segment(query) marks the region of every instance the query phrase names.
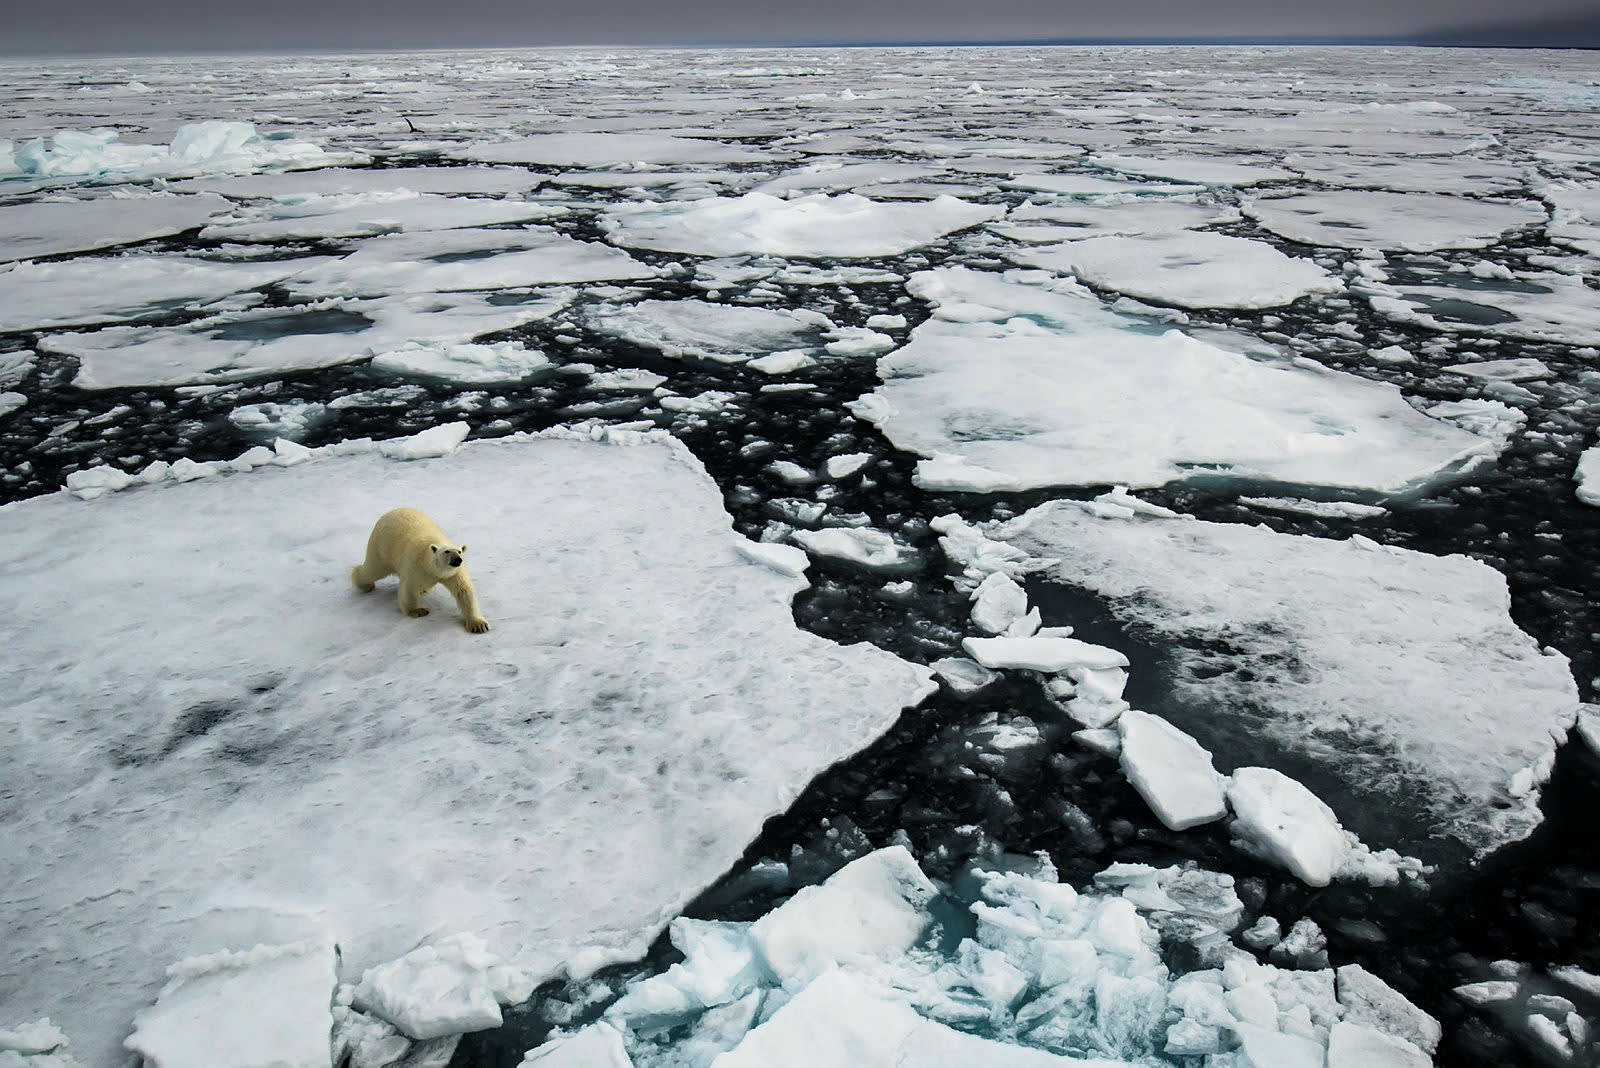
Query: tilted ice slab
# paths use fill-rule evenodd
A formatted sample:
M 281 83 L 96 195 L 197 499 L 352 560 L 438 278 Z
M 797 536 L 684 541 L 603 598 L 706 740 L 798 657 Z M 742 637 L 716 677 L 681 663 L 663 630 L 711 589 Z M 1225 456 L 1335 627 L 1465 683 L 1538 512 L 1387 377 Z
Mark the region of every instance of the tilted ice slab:
M 1506 581 L 1491 568 L 1463 556 L 1437 557 L 1378 545 L 1363 538 L 1340 541 L 1281 534 L 1262 528 L 1144 515 L 1105 519 L 1070 501 L 1040 507 L 990 533 L 1032 555 L 1058 559 L 1047 574 L 1108 598 L 1114 615 L 1171 641 L 1224 642 L 1223 660 L 1239 670 L 1216 671 L 1217 655 L 1179 645 L 1179 695 L 1206 714 L 1186 726 L 1213 752 L 1226 753 L 1229 733 L 1251 732 L 1320 761 L 1353 794 L 1391 798 L 1402 809 L 1421 807 L 1430 825 L 1411 829 L 1417 842 L 1438 834 L 1457 838 L 1478 854 L 1526 836 L 1540 820 L 1536 787 L 1545 779 L 1577 708 L 1577 694 L 1564 656 L 1545 652 L 1511 622 Z M 1327 788 L 1317 791 L 1348 819 L 1362 803 L 1331 796 Z
M 1002 222 L 991 224 L 991 230 L 1016 240 L 1050 242 L 1124 234 L 1164 233 L 1239 220 L 1239 212 L 1231 206 L 1196 202 L 1191 198 L 1147 199 L 1130 202 L 1118 200 L 1082 202 L 1069 200 L 1058 203 L 1039 204 L 1028 202 L 1012 210 Z
M 1090 161 L 1097 166 L 1126 173 L 1211 186 L 1247 186 L 1262 182 L 1292 178 L 1293 173 L 1271 164 L 1245 163 L 1230 159 L 1219 159 L 1197 156 L 1164 159 L 1138 156 L 1108 154 L 1091 156 Z
M 1494 451 L 1492 443 L 1414 411 L 1394 386 L 1327 369 L 1309 360 L 1263 362 L 1172 331 L 1156 335 L 1102 309 L 1093 299 L 965 271 L 939 271 L 913 276 L 912 292 L 939 305 L 934 317 L 914 331 L 909 344 L 878 361 L 880 387 L 853 405 L 854 413 L 878 426 L 898 448 L 927 458 L 917 465 L 916 482 L 929 488 L 991 492 L 1053 486 L 1117 483 L 1146 487 L 1195 476 L 1220 474 L 1293 484 L 1395 490 Z
M 668 357 L 692 357 L 736 364 L 766 354 L 811 348 L 820 344 L 823 332 L 833 329 L 832 321 L 820 313 L 807 310 L 787 310 L 728 305 L 690 299 L 674 300 L 648 300 L 630 304 L 597 306 L 588 315 L 588 324 L 599 333 L 653 349 Z
M 227 200 L 211 194 L 177 196 L 159 195 L 108 197 L 87 200 L 39 202 L 0 207 L 0 262 L 112 247 L 172 235 L 200 227 L 213 216 L 229 208 Z
M 121 144 L 117 130 L 58 130 L 47 143 L 40 138 L 19 146 L 0 141 L 0 181 L 7 177 L 86 178 L 114 177 L 120 180 L 192 175 L 206 172 L 245 173 L 261 170 L 332 166 L 368 160 L 362 152 L 330 152 L 310 142 L 260 137 L 252 123 L 211 120 L 181 126 L 169 145 Z
M 1022 265 L 1073 274 L 1090 285 L 1123 293 L 1146 301 L 1191 308 L 1261 308 L 1281 306 L 1310 295 L 1342 290 L 1342 282 L 1309 260 L 1290 257 L 1264 242 L 1212 233 L 1182 232 L 1099 237 L 1010 253 L 1009 258 Z
M 163 317 L 175 311 L 198 308 L 227 296 L 268 285 L 324 260 L 276 260 L 268 262 L 227 262 L 183 256 L 153 255 L 125 255 L 68 260 L 41 264 L 24 262 L 0 270 L 0 331 L 39 330 Z
M 294 466 L 128 490 L 86 503 L 62 493 L 0 508 L 0 588 L 14 608 L 0 623 L 9 654 L 0 669 L 13 744 L 0 751 L 0 781 L 25 784 L 24 804 L 0 808 L 0 978 L 9 1018 L 58 1020 L 87 1064 L 109 1064 L 137 1009 L 153 1001 L 167 963 L 184 955 L 321 937 L 337 939 L 346 981 L 443 930 L 475 933 L 509 963 L 542 976 L 583 950 L 588 964 L 638 956 L 691 897 L 727 869 L 769 816 L 785 808 L 815 773 L 870 741 L 932 688 L 928 673 L 864 644 L 844 648 L 796 629 L 789 602 L 805 580 L 760 562 L 732 530 L 716 486 L 685 448 L 662 438 L 611 444 L 548 437 L 471 443 L 442 459 L 400 463 L 358 446 L 336 446 Z M 417 621 L 397 612 L 392 583 L 364 597 L 347 580 L 375 517 L 399 503 L 419 504 L 473 549 L 473 578 L 494 631 L 466 634 L 446 596 L 432 594 L 433 615 Z M 138 569 L 126 569 L 129 543 L 138 542 Z
M 427 231 L 490 226 L 544 219 L 563 211 L 559 208 L 534 202 L 493 198 L 446 196 L 399 191 L 381 193 L 310 196 L 242 209 L 231 218 L 213 222 L 202 231 L 201 238 L 220 241 L 273 242 L 358 237 L 405 231 Z
M 329 168 L 317 170 L 237 176 L 207 176 L 175 182 L 170 187 L 179 192 L 207 191 L 238 199 L 366 194 L 399 190 L 438 194 L 507 194 L 528 192 L 543 178 L 519 167 L 458 166 L 456 167 Z
M 1438 250 L 1482 248 L 1495 244 L 1509 231 L 1541 224 L 1546 220 L 1543 206 L 1531 201 L 1486 201 L 1428 193 L 1343 190 L 1301 193 L 1283 197 L 1244 199 L 1241 210 L 1268 230 L 1291 241 L 1320 246 L 1425 252 Z
M 513 163 L 570 166 L 603 167 L 637 163 L 751 163 L 769 159 L 770 155 L 713 140 L 646 133 L 549 133 L 511 141 L 476 144 L 451 152 L 456 158 L 493 163 Z
M 501 289 L 597 281 L 629 280 L 654 277 L 657 272 L 622 251 L 599 243 L 579 241 L 547 229 L 468 229 L 398 234 L 367 239 L 350 255 L 302 272 L 284 283 L 289 292 L 311 299 L 335 295 L 383 297 L 391 294 Z
M 276 372 L 311 369 L 356 361 L 410 344 L 452 344 L 547 317 L 566 305 L 571 294 L 559 294 L 516 304 L 493 305 L 481 294 L 436 294 L 367 301 L 336 301 L 223 314 L 176 327 L 116 326 L 93 332 L 48 335 L 40 340 L 40 350 L 78 357 L 81 365 L 72 383 L 79 388 L 98 389 L 126 386 L 191 384 L 236 380 Z
M 973 204 L 946 195 L 927 202 L 883 203 L 854 194 L 804 196 L 786 200 L 754 191 L 739 198 L 710 198 L 684 203 L 615 206 L 600 222 L 612 242 L 624 246 L 708 256 L 752 254 L 822 258 L 854 258 L 898 255 L 948 234 L 1003 216 L 1004 207 Z

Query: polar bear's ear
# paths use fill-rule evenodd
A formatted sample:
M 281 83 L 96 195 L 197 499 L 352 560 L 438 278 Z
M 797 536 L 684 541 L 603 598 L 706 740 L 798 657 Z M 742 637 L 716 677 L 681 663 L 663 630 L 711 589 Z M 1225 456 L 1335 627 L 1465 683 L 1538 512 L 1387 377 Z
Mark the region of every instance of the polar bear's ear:
M 467 549 L 466 544 L 462 544 L 457 547 L 457 551 L 459 555 L 464 555 Z
M 430 550 L 433 555 L 436 556 L 440 553 L 440 546 L 435 544 L 436 545 L 430 545 Z

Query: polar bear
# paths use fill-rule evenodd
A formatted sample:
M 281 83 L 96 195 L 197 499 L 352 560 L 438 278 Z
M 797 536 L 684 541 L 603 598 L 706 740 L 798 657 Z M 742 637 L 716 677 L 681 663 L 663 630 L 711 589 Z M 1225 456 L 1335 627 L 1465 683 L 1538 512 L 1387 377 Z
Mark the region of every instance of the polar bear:
M 369 539 L 364 562 L 350 570 L 351 582 L 363 593 L 373 591 L 376 581 L 396 573 L 400 579 L 398 597 L 400 610 L 413 618 L 428 615 L 428 609 L 420 606 L 418 599 L 436 584 L 443 584 L 454 597 L 466 629 L 473 633 L 485 633 L 491 627 L 481 614 L 475 592 L 464 563 L 465 546 L 452 543 L 432 519 L 416 508 L 397 508 L 386 513 L 377 520 Z

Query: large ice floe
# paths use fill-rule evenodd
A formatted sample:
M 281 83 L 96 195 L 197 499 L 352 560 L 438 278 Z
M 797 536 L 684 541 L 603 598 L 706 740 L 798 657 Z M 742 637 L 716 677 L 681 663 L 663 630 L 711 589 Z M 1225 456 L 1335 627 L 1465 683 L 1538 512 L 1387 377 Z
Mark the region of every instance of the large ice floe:
M 504 289 L 581 282 L 629 280 L 655 277 L 656 271 L 619 249 L 595 242 L 580 241 L 544 228 L 510 229 L 472 228 L 393 234 L 365 239 L 351 255 L 306 269 L 283 283 L 288 291 L 309 300 L 333 295 L 382 297 L 392 294 Z
M 244 379 L 274 372 L 310 369 L 349 363 L 411 345 L 460 344 L 481 335 L 548 317 L 568 303 L 572 294 L 559 291 L 517 303 L 493 303 L 482 294 L 424 294 L 366 301 L 329 300 L 311 304 L 221 313 L 180 326 L 113 326 L 98 331 L 46 335 L 40 342 L 40 350 L 79 358 L 79 366 L 73 382 L 81 388 L 100 389 L 124 386 L 196 384 Z
M 601 221 L 611 241 L 623 246 L 708 256 L 755 254 L 819 258 L 860 258 L 898 255 L 950 233 L 1004 216 L 1005 207 L 975 204 L 944 195 L 927 202 L 885 203 L 854 194 L 800 196 L 787 200 L 756 191 L 737 198 L 712 197 L 683 203 L 616 205 Z
M 1588 346 L 1600 345 L 1600 303 L 1582 277 L 1550 271 L 1505 272 L 1505 276 L 1474 278 L 1471 287 L 1462 286 L 1460 274 L 1431 264 L 1410 264 L 1402 277 L 1375 264 L 1363 263 L 1350 289 L 1365 298 L 1375 311 L 1389 319 L 1438 331 Z
M 1083 286 L 1015 272 L 997 274 L 952 267 L 913 275 L 911 293 L 935 305 L 934 316 L 914 331 L 908 344 L 879 361 L 879 389 L 853 404 L 857 415 L 874 423 L 900 448 L 926 458 L 917 465 L 917 483 L 930 488 L 987 491 L 1088 484 L 1159 485 L 1173 480 L 1218 475 L 1309 485 L 1395 491 L 1494 452 L 1492 443 L 1412 410 L 1395 387 L 1327 369 L 1309 359 L 1261 361 L 1173 331 L 1155 333 L 1147 322 L 1107 311 Z
M 760 162 L 772 158 L 767 154 L 705 138 L 693 138 L 654 133 L 626 132 L 542 133 L 516 140 L 475 144 L 456 150 L 453 154 L 458 158 L 482 162 L 597 167 L 653 163 L 690 163 L 719 164 Z
M 316 259 L 283 259 L 266 262 L 229 262 L 190 256 L 128 254 L 43 263 L 26 262 L 0 268 L 0 331 L 38 330 L 112 322 L 130 322 L 166 316 L 176 311 L 197 308 L 229 296 L 269 285 L 323 261 Z
M 1107 503 L 1055 502 L 990 531 L 992 537 L 1045 561 L 1049 578 L 1104 596 L 1118 620 L 1175 645 L 1175 699 L 1195 712 L 1182 725 L 1210 750 L 1240 761 L 1277 751 L 1298 754 L 1301 767 L 1320 767 L 1318 789 L 1342 813 L 1363 818 L 1362 837 L 1380 846 L 1423 847 L 1431 838 L 1452 837 L 1477 855 L 1526 836 L 1539 821 L 1538 791 L 1577 712 L 1578 696 L 1565 657 L 1544 649 L 1511 622 L 1505 579 L 1486 565 L 1462 556 L 1437 557 L 1381 545 L 1359 536 L 1343 541 L 1275 533 L 1267 528 L 1210 523 Z M 1323 820 L 1318 808 L 1281 783 L 1261 776 L 1229 786 L 1229 801 L 1248 824 L 1247 812 L 1267 807 L 1294 814 L 1302 829 Z M 1276 850 L 1260 830 L 1248 836 Z M 1308 861 L 1284 856 L 1291 869 Z
M 582 1065 L 837 1068 L 895 1068 L 902 1065 L 981 1065 L 1002 1068 L 1128 1068 L 1178 1064 L 1226 1068 L 1372 1068 L 1377 1065 L 1428 1065 L 1440 1037 L 1438 1023 L 1359 965 L 1298 972 L 1261 963 L 1233 942 L 1247 912 L 1231 877 L 1197 868 L 1114 864 L 1081 891 L 1059 882 L 1048 860 L 1019 858 L 1011 871 L 975 869 L 962 896 L 931 883 L 902 846 L 867 853 L 752 923 L 674 920 L 669 934 L 684 959 L 663 973 L 635 982 L 596 1024 L 556 1035 L 525 1058 L 527 1068 Z M 1391 1050 L 1384 1061 L 1329 1057 L 1330 1046 L 1352 1044 Z
M 227 200 L 212 194 L 178 195 L 104 196 L 92 199 L 25 203 L 0 207 L 0 262 L 49 256 L 128 244 L 196 229 L 230 206 Z
M 1012 253 L 1009 258 L 1022 265 L 1072 274 L 1089 285 L 1118 292 L 1144 300 L 1190 308 L 1262 308 L 1280 306 L 1306 296 L 1340 291 L 1342 282 L 1311 261 L 1285 255 L 1265 242 L 1205 232 L 1169 233 L 1101 236 Z
M 10 733 L 0 781 L 29 783 L 27 805 L 9 804 L 0 829 L 0 972 L 8 1020 L 55 1019 L 87 1064 L 107 1065 L 174 959 L 212 954 L 175 972 L 165 1001 L 209 984 L 224 1001 L 260 986 L 237 972 L 256 945 L 313 947 L 256 951 L 280 967 L 332 977 L 324 946 L 337 941 L 344 980 L 458 930 L 483 941 L 436 949 L 361 984 L 343 1004 L 383 1014 L 417 1038 L 487 1015 L 479 994 L 437 1005 L 474 968 L 493 992 L 639 955 L 685 903 L 730 866 L 767 817 L 785 808 L 816 772 L 870 741 L 932 688 L 929 673 L 866 645 L 843 647 L 796 629 L 789 601 L 805 584 L 790 556 L 737 537 L 713 483 L 685 448 L 660 436 L 562 434 L 386 451 L 443 458 L 401 463 L 365 443 L 252 450 L 233 464 L 191 465 L 133 480 L 109 469 L 73 479 L 77 490 L 0 507 L 0 587 L 14 608 L 0 624 Z M 473 575 L 493 632 L 469 635 L 442 600 L 420 621 L 397 612 L 392 585 L 363 597 L 347 579 L 376 517 L 397 504 L 421 505 L 473 550 Z M 140 1049 L 167 1042 L 159 1007 L 140 1023 Z M 495 958 L 520 971 L 495 980 Z
M 1245 186 L 1292 177 L 1292 173 L 1277 166 L 1257 161 L 1197 156 L 1174 158 L 1156 158 L 1115 154 L 1091 156 L 1091 162 L 1102 168 L 1144 176 L 1212 186 Z
M 202 239 L 259 243 L 360 237 L 404 231 L 422 231 L 494 226 L 544 219 L 562 212 L 559 207 L 512 199 L 450 196 L 394 190 L 375 193 L 295 196 L 239 209 L 231 217 L 214 221 L 201 232 Z
M 1300 193 L 1281 197 L 1245 198 L 1242 211 L 1268 230 L 1289 240 L 1316 246 L 1422 252 L 1450 249 L 1483 248 L 1497 243 L 1506 232 L 1543 224 L 1547 215 L 1539 203 L 1525 200 L 1483 200 L 1430 193 L 1401 193 L 1382 191 L 1338 190 Z
M 1201 202 L 1191 197 L 1131 199 L 1123 197 L 1107 197 L 1087 202 L 1065 199 L 1054 202 L 1029 201 L 1011 210 L 1003 221 L 990 225 L 994 231 L 1012 239 L 1041 243 L 1116 235 L 1163 233 L 1235 221 L 1240 218 L 1239 211 L 1229 205 Z

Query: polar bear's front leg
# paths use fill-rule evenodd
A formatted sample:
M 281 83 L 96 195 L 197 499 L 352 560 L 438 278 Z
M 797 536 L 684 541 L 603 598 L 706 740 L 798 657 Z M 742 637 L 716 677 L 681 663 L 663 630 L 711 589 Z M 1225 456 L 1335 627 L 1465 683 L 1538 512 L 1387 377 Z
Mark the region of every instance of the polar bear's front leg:
M 484 633 L 491 629 L 489 624 L 482 614 L 470 579 L 464 567 L 444 583 L 454 597 L 465 628 L 472 633 Z
M 403 579 L 399 587 L 398 596 L 399 607 L 401 612 L 411 617 L 421 617 L 429 614 L 429 610 L 419 604 L 420 596 L 426 592 L 427 587 L 419 587 Z

